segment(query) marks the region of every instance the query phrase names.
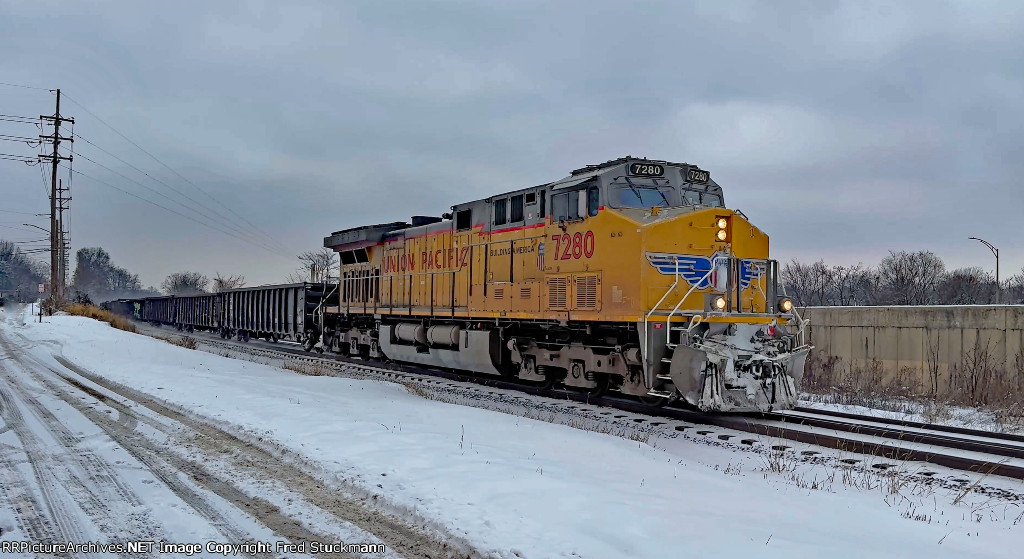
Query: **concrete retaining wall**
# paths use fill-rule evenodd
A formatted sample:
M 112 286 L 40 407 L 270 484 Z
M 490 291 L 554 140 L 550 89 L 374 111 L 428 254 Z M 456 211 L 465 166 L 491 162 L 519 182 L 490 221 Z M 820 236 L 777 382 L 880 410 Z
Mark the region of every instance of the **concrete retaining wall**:
M 994 305 L 972 306 L 816 307 L 801 309 L 801 316 L 810 319 L 809 334 L 819 360 L 828 356 L 838 357 L 836 372 L 843 375 L 868 369 L 876 359 L 889 380 L 899 373 L 926 391 L 942 394 L 950 388 L 949 375 L 954 367 L 963 367 L 977 347 L 989 351 L 996 364 L 1008 371 L 1014 369 L 1017 357 L 1024 347 L 1024 306 Z

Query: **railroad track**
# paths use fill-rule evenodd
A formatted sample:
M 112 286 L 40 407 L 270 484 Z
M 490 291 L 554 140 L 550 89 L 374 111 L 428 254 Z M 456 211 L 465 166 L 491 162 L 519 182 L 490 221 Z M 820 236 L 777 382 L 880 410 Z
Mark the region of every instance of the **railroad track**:
M 893 460 L 924 462 L 959 470 L 1024 480 L 1024 436 L 983 431 L 806 408 L 755 415 L 715 415 L 673 406 L 653 407 L 619 396 L 594 397 L 584 392 L 554 388 L 548 389 L 513 379 L 485 377 L 394 363 L 370 362 L 338 355 L 309 353 L 296 344 L 285 342 L 273 343 L 256 341 L 245 343 L 222 339 L 212 334 L 192 333 L 206 344 L 273 358 L 285 358 L 302 362 L 326 364 L 338 369 L 342 367 L 392 379 L 416 381 L 428 376 L 521 392 L 537 396 L 600 406 L 643 415 L 723 428 L 768 438 L 799 442 L 850 453 L 876 456 Z M 779 451 L 789 449 L 787 445 L 776 443 L 771 448 Z M 885 470 L 893 464 L 875 463 L 873 467 Z M 727 441 L 738 436 L 726 433 L 717 436 Z M 743 443 L 752 444 L 758 440 L 740 437 Z

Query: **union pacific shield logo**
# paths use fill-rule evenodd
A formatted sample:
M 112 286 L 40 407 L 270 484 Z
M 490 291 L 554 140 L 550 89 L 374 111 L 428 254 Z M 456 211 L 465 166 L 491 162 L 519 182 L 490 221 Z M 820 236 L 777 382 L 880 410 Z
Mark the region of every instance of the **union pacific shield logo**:
M 717 284 L 717 276 L 720 270 L 727 273 L 728 267 L 728 257 L 721 253 L 710 256 L 690 255 L 663 253 L 653 253 L 647 252 L 646 256 L 650 264 L 662 274 L 672 276 L 678 274 L 691 285 L 700 289 L 705 289 Z M 739 268 L 740 283 L 742 288 L 746 288 L 755 280 L 764 275 L 765 271 L 764 263 L 760 261 L 748 260 L 741 260 Z

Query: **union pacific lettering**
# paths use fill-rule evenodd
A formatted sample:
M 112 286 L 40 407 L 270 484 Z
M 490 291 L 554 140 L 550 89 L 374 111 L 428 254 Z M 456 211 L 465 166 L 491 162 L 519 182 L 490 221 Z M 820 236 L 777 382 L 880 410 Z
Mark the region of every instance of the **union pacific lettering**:
M 401 253 L 385 256 L 384 261 L 384 273 L 416 272 L 418 267 L 420 271 L 441 270 L 457 270 L 466 265 L 468 261 L 469 247 L 440 249 L 433 251 L 421 251 L 418 259 L 412 254 L 405 254 Z

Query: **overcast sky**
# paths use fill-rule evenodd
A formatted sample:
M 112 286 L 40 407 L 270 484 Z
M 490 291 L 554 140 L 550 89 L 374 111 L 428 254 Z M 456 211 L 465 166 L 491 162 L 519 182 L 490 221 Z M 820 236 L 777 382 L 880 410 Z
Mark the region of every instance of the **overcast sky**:
M 729 207 L 740 209 L 771 237 L 774 258 L 874 264 L 890 250 L 932 250 L 951 266 L 994 267 L 991 253 L 968 236 L 984 237 L 1000 248 L 1004 279 L 1024 266 L 1021 228 L 1024 205 L 1024 2 L 660 2 L 454 1 L 278 2 L 32 2 L 0 0 L 0 82 L 64 90 L 63 114 L 76 118 L 76 149 L 71 225 L 72 247 L 100 246 L 150 286 L 179 270 L 245 275 L 250 284 L 279 282 L 296 266 L 295 253 L 320 247 L 324 236 L 337 229 L 446 211 L 454 203 L 559 179 L 575 168 L 629 154 L 699 164 L 723 186 Z M 0 160 L 0 238 L 30 241 L 43 235 L 20 224 L 49 209 L 39 168 Z M 0 86 L 0 115 L 52 114 L 54 97 L 48 91 Z M 113 186 L 230 232 L 219 232 L 113 189 Z M 0 121 L 0 135 L 36 135 L 34 126 Z M 33 147 L 0 140 L 0 153 L 35 154 Z M 175 202 L 197 207 L 212 220 Z

